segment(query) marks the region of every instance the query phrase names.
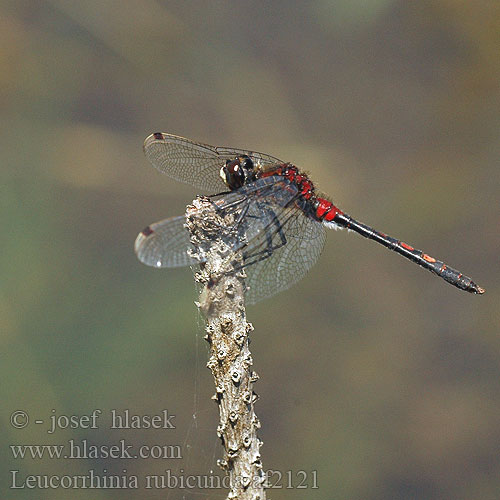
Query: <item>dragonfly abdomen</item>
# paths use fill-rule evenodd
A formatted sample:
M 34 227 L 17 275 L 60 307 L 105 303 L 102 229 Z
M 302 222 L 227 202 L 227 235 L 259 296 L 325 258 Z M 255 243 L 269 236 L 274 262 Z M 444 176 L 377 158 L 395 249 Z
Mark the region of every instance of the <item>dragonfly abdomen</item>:
M 471 293 L 480 294 L 484 293 L 484 289 L 475 284 L 472 279 L 444 263 L 417 249 L 404 242 L 400 241 L 357 221 L 351 217 L 342 213 L 338 213 L 335 218 L 334 222 L 346 228 L 354 231 L 369 239 L 372 239 L 430 271 L 441 277 L 446 281 L 460 289 L 467 291 Z

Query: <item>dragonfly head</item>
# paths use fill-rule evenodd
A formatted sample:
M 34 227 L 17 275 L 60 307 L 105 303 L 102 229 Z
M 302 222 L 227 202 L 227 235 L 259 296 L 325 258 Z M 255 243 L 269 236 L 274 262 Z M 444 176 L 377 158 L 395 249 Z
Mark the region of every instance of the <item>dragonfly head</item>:
M 252 159 L 246 155 L 241 155 L 232 160 L 227 160 L 224 166 L 220 170 L 220 175 L 225 184 L 232 190 L 236 190 L 245 184 L 249 180 L 254 178 L 254 165 Z

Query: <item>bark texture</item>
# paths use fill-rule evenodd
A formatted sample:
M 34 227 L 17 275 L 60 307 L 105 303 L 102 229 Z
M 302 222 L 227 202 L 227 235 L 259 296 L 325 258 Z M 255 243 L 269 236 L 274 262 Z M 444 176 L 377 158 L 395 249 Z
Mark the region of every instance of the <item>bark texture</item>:
M 233 253 L 236 230 L 233 214 L 223 214 L 208 198 L 198 197 L 187 209 L 186 215 L 188 228 L 194 248 L 192 256 L 201 262 L 199 271 L 195 273 L 195 279 L 201 286 L 198 306 L 206 318 L 206 339 L 210 345 L 210 357 L 207 365 L 213 375 L 216 387 L 213 399 L 218 403 L 220 419 L 217 431 L 225 450 L 224 456 L 218 463 L 229 476 L 231 486 L 227 499 L 250 500 L 265 500 L 265 478 L 260 455 L 261 442 L 256 434 L 260 424 L 253 407 L 257 397 L 252 387 L 258 376 L 252 369 L 252 359 L 249 347 L 249 333 L 254 329 L 246 319 L 244 298 L 245 286 L 245 272 L 241 269 L 242 257 Z

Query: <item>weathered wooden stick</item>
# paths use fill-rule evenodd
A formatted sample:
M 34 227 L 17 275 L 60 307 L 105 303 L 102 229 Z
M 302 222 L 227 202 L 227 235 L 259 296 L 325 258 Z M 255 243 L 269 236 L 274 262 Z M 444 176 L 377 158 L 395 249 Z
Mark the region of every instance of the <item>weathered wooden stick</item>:
M 241 267 L 243 257 L 233 251 L 236 232 L 234 214 L 223 214 L 208 198 L 198 197 L 187 209 L 186 215 L 188 228 L 194 248 L 192 256 L 201 262 L 199 271 L 195 273 L 195 279 L 202 287 L 197 305 L 206 317 L 206 339 L 210 345 L 210 356 L 207 366 L 212 372 L 217 390 L 213 398 L 218 403 L 220 419 L 217 431 L 225 450 L 224 457 L 218 463 L 229 476 L 230 491 L 226 499 L 251 500 L 265 500 L 265 476 L 262 466 L 260 452 L 261 442 L 257 436 L 260 423 L 253 408 L 257 397 L 252 387 L 258 376 L 252 369 L 252 359 L 249 347 L 249 334 L 254 328 L 246 320 L 244 296 L 245 288 L 245 274 Z

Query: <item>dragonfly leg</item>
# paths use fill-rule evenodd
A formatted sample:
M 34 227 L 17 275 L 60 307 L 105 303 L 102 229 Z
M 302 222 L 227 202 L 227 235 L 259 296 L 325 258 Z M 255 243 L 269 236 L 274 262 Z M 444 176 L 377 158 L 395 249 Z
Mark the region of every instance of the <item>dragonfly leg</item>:
M 243 253 L 244 262 L 242 266 L 235 270 L 239 270 L 241 269 L 257 263 L 272 256 L 273 252 L 287 244 L 287 240 L 283 228 L 279 220 L 272 210 L 269 211 L 273 214 L 272 224 L 275 226 L 275 231 L 266 231 L 266 242 L 267 244 L 265 249 L 252 253 Z M 273 236 L 277 233 L 281 239 L 278 243 L 273 245 Z
M 218 212 L 222 212 L 231 208 L 233 208 L 247 200 L 244 199 L 238 200 L 227 205 L 222 207 L 207 197 L 207 199 L 211 204 Z M 234 222 L 233 227 L 237 228 L 240 226 L 241 222 L 246 215 L 249 208 L 248 203 L 237 215 Z M 219 224 L 210 220 L 211 225 L 216 228 L 222 229 L 226 229 L 229 227 L 224 224 Z

